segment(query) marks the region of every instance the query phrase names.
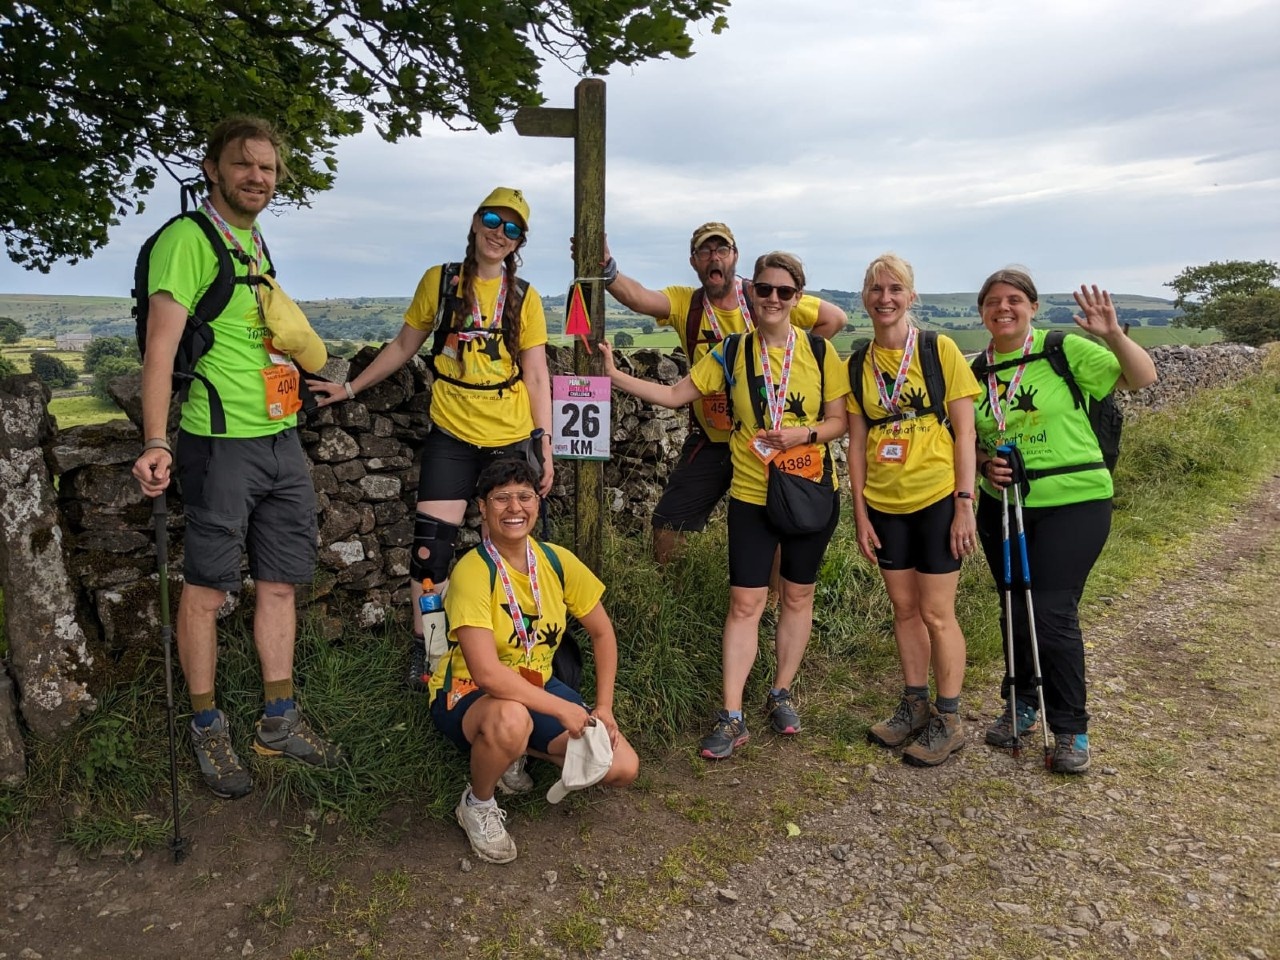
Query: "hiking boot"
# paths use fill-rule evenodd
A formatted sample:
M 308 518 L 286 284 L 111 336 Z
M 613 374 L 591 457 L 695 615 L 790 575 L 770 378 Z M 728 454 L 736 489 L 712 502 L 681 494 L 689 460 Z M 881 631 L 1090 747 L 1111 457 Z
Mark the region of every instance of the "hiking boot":
M 428 693 L 428 686 L 429 674 L 427 669 L 425 645 L 422 638 L 415 636 L 410 643 L 407 672 L 405 682 L 408 689 L 415 693 Z
M 1055 742 L 1051 765 L 1052 772 L 1070 774 L 1083 774 L 1089 769 L 1091 759 L 1087 734 L 1055 734 Z
M 985 742 L 996 747 L 1009 748 L 1014 746 L 1015 740 L 1007 704 L 997 720 L 986 729 Z M 1016 709 L 1019 737 L 1034 731 L 1037 727 L 1038 714 L 1036 709 L 1029 705 L 1018 704 Z
M 217 716 L 209 726 L 199 727 L 192 723 L 190 728 L 194 752 L 202 775 L 207 786 L 216 796 L 226 799 L 233 799 L 245 796 L 252 790 L 252 781 L 248 772 L 241 763 L 231 744 L 225 716 L 221 711 L 216 711 Z
M 935 709 L 923 731 L 903 752 L 904 761 L 915 766 L 934 766 L 942 764 L 954 753 L 963 748 L 965 741 L 965 733 L 963 724 L 958 713 L 942 713 Z
M 930 706 L 927 696 L 904 695 L 900 701 L 894 714 L 889 718 L 873 725 L 867 732 L 868 740 L 889 748 L 897 748 L 926 729 L 930 719 Z
M 764 709 L 774 732 L 781 735 L 794 735 L 801 731 L 801 720 L 792 703 L 790 691 L 782 688 L 777 694 L 770 692 L 767 696 Z
M 342 752 L 339 746 L 327 742 L 312 730 L 296 708 L 290 708 L 281 716 L 273 717 L 261 716 L 257 723 L 253 749 L 260 755 L 268 757 L 286 756 L 306 763 L 314 767 L 327 768 L 335 766 L 342 760 Z
M 718 714 L 713 731 L 700 742 L 700 755 L 707 759 L 721 759 L 728 758 L 736 748 L 746 743 L 750 737 L 743 718 L 731 718 L 727 711 L 721 710 Z
M 499 791 L 507 795 L 516 795 L 530 792 L 534 787 L 534 781 L 532 777 L 526 770 L 526 756 L 522 755 L 503 773 L 497 785 Z
M 472 850 L 479 859 L 496 864 L 510 863 L 517 857 L 516 845 L 505 828 L 506 812 L 494 804 L 480 806 L 467 804 L 467 798 L 471 790 L 469 785 L 464 791 L 455 811 L 456 820 L 466 833 Z

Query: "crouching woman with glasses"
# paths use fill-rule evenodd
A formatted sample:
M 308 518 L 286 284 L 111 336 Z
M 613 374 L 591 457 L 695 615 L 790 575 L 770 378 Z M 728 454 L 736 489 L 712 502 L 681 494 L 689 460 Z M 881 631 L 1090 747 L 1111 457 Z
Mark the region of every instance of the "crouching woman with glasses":
M 504 827 L 505 813 L 496 804 L 495 791 L 512 765 L 526 755 L 563 765 L 569 739 L 580 737 L 589 724 L 602 723 L 613 746 L 613 763 L 602 781 L 606 786 L 627 787 L 638 775 L 639 757 L 619 730 L 612 711 L 618 656 L 614 628 L 601 602 L 605 586 L 577 557 L 563 547 L 535 540 L 531 535 L 539 514 L 538 475 L 528 462 L 509 458 L 486 466 L 477 481 L 477 501 L 488 535 L 455 565 L 445 603 L 449 626 L 449 649 L 429 681 L 430 709 L 435 728 L 469 754 L 471 780 L 454 811 L 477 857 L 490 863 L 507 863 L 516 858 L 516 845 Z M 580 693 L 552 676 L 552 661 L 571 615 L 577 618 L 591 638 L 596 677 L 595 706 L 588 709 Z
M 728 515 L 730 597 L 722 644 L 723 706 L 709 735 L 700 744 L 700 754 L 707 759 L 724 759 L 750 738 L 743 712 L 743 691 L 757 654 L 759 620 L 764 609 L 774 552 L 781 546 L 780 608 L 776 637 L 776 672 L 763 709 L 774 731 L 785 736 L 800 732 L 801 722 L 790 690 L 811 634 L 815 582 L 824 552 L 837 524 L 839 507 L 828 444 L 845 433 L 844 397 L 850 392 L 846 371 L 833 346 L 791 325 L 791 312 L 803 291 L 805 277 L 801 261 L 791 253 L 771 252 L 756 260 L 752 283 L 755 329 L 728 337 L 694 365 L 689 375 L 675 385 L 654 384 L 617 370 L 608 344 L 602 344 L 606 371 L 615 386 L 650 403 L 676 409 L 708 394 L 726 393 L 733 426 L 729 441 L 733 468 Z M 812 507 L 805 523 L 790 524 L 773 510 L 771 488 L 800 482 Z

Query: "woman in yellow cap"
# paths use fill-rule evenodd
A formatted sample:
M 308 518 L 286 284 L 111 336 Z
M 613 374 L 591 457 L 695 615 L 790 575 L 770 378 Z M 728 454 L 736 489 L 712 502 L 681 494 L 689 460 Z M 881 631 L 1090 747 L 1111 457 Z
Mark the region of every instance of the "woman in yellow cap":
M 533 287 L 516 276 L 529 225 L 529 206 L 520 190 L 498 186 L 484 199 L 471 218 L 465 257 L 460 264 L 440 264 L 428 268 L 419 283 L 400 332 L 363 371 L 345 384 L 316 385 L 326 404 L 351 398 L 400 369 L 435 333 L 427 360 L 435 375 L 430 412 L 432 428 L 423 448 L 410 570 L 416 598 L 425 579 L 442 592 L 453 561 L 455 543 L 480 471 L 490 462 L 507 457 L 525 458 L 537 465 L 539 496 L 546 496 L 552 484 L 550 383 L 545 352 L 547 333 L 542 301 Z M 425 691 L 420 612 L 415 602 L 416 639 L 410 670 L 410 686 Z

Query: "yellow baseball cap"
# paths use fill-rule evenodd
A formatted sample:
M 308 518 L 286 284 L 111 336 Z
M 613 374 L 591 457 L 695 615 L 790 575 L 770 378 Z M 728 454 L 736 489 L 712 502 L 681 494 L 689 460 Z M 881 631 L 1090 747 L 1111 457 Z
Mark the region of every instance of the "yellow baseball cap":
M 736 246 L 736 241 L 730 229 L 723 222 L 707 222 L 695 229 L 692 235 L 690 248 L 691 252 L 697 249 L 703 242 L 713 237 L 720 237 L 728 241 L 731 246 Z
M 520 190 L 507 187 L 495 187 L 480 205 L 478 209 L 487 208 L 507 208 L 512 210 L 520 216 L 527 230 L 529 226 L 529 218 L 530 210 L 528 204 Z

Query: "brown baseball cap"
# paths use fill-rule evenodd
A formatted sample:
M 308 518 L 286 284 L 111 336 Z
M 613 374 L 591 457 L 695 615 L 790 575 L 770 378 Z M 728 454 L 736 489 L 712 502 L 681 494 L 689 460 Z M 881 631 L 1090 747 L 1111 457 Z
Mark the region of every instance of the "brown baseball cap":
M 707 222 L 695 229 L 692 235 L 690 248 L 692 252 L 708 239 L 715 237 L 723 238 L 732 246 L 736 246 L 736 241 L 733 234 L 726 224 L 719 222 Z

